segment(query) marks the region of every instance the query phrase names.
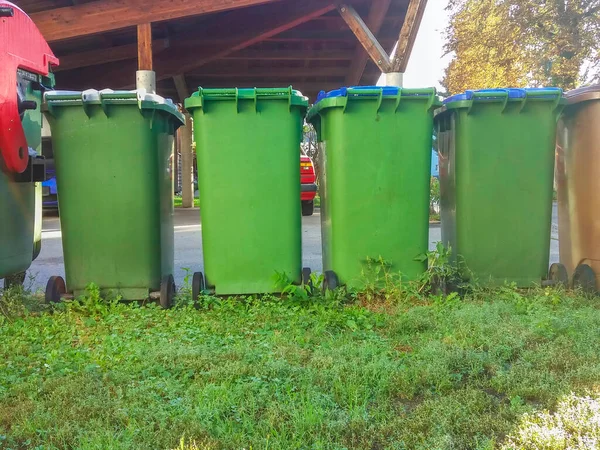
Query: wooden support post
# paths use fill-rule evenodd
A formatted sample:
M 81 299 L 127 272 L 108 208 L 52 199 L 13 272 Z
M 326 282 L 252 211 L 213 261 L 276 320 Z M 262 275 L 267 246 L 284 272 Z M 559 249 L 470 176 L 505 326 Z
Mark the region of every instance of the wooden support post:
M 178 132 L 181 145 L 180 150 L 181 155 L 182 189 L 182 208 L 192 208 L 194 204 L 193 167 L 193 150 L 192 121 L 190 116 L 186 113 L 186 124 L 184 127 L 180 127 Z
M 179 137 L 177 134 L 173 140 L 173 162 L 172 166 L 173 170 L 173 176 L 174 192 L 180 192 L 181 188 L 180 177 L 179 178 L 180 165 L 178 156 L 180 147 Z
M 186 81 L 184 75 L 180 74 L 173 77 L 173 81 L 180 101 L 183 106 L 185 99 L 189 97 L 189 92 Z
M 383 73 L 390 71 L 391 65 L 390 59 L 388 55 L 371 31 L 361 18 L 353 7 L 349 5 L 343 4 L 337 7 L 340 14 L 366 51 L 371 58 Z
M 404 23 L 401 30 L 396 50 L 392 59 L 392 63 L 391 72 L 395 72 L 404 73 L 406 69 L 422 19 L 427 4 L 427 0 L 410 0 Z
M 387 12 L 391 3 L 391 0 L 373 0 L 371 6 L 367 19 L 366 24 L 374 35 L 379 32 L 383 23 Z M 369 57 L 362 47 L 358 47 L 356 51 L 349 71 L 348 73 L 346 82 L 348 86 L 352 86 L 360 84 L 361 79 L 365 70 Z
M 152 34 L 151 23 L 147 23 L 145 24 L 141 24 L 137 26 L 138 61 L 138 70 L 153 70 L 152 47 Z

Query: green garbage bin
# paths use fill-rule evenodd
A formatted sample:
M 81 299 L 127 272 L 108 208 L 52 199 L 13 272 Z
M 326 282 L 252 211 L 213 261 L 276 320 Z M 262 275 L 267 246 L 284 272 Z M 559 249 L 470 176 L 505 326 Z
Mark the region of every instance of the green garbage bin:
M 25 279 L 25 272 L 40 253 L 41 247 L 42 195 L 41 184 L 35 180 L 42 180 L 44 173 L 43 159 L 41 161 L 41 126 L 42 114 L 40 109 L 43 85 L 49 86 L 51 82 L 49 78 L 22 71 L 18 71 L 18 88 L 21 98 L 27 102 L 35 102 L 35 109 L 32 104 L 23 114 L 21 123 L 26 137 L 32 164 L 36 165 L 36 169 L 30 167 L 22 174 L 13 174 L 0 170 L 0 217 L 11 218 L 3 222 L 3 228 L 0 234 L 0 279 L 5 278 L 5 287 L 22 284 Z
M 507 282 L 526 288 L 541 283 L 548 271 L 552 208 L 554 157 L 556 126 L 562 103 L 562 90 L 554 88 L 538 89 L 492 89 L 466 92 L 446 99 L 443 107 L 437 110 L 435 118 L 440 166 L 442 241 L 450 247 L 462 279 L 486 286 L 502 285 Z
M 83 92 L 50 92 L 45 95 L 44 111 L 51 127 L 59 202 L 66 280 L 55 276 L 49 280 L 46 291 L 46 301 L 56 302 L 67 293 L 76 297 L 84 293 L 89 283 L 96 283 L 103 296 L 118 296 L 124 300 L 142 300 L 159 296 L 162 307 L 170 307 L 175 291 L 173 279 L 174 252 L 173 205 L 173 175 L 170 165 L 173 153 L 173 139 L 176 129 L 184 123 L 184 118 L 171 101 L 143 91 L 88 90 Z
M 204 263 L 204 273 L 195 274 L 193 282 L 193 298 L 206 288 L 219 295 L 267 293 L 277 292 L 285 281 L 298 284 L 308 279 L 310 271 L 302 269 L 301 246 L 300 171 L 300 147 L 303 130 L 303 121 L 308 103 L 302 94 L 290 88 L 200 89 L 185 101 L 186 109 L 192 114 L 197 157 Z
M 362 289 L 369 283 L 382 284 L 386 275 L 400 275 L 403 280 L 414 280 L 426 270 L 426 261 L 419 257 L 427 252 L 433 122 L 433 109 L 441 104 L 434 89 L 408 89 L 393 87 L 354 87 L 321 93 L 308 114 L 308 120 L 315 126 L 320 144 L 320 174 L 322 245 L 325 287 L 331 289 L 343 284 L 351 289 Z

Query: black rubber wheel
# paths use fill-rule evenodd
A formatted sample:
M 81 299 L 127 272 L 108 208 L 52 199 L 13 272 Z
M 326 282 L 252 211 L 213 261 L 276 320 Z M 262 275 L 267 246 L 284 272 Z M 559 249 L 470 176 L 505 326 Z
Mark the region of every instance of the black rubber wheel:
M 8 289 L 16 287 L 23 286 L 26 278 L 26 271 L 7 276 L 4 280 L 4 289 Z
M 585 293 L 589 294 L 593 294 L 597 292 L 596 285 L 596 276 L 593 270 L 589 265 L 585 264 L 580 264 L 575 270 L 573 276 L 573 289 L 581 289 Z
M 47 283 L 45 294 L 45 302 L 49 304 L 52 303 L 59 303 L 61 300 L 63 295 L 66 294 L 66 286 L 65 282 L 63 278 L 59 276 L 51 276 Z
M 337 276 L 334 271 L 328 270 L 330 271 L 325 271 L 324 275 L 323 284 L 323 291 L 325 292 L 329 290 L 332 291 L 338 288 L 339 284 L 339 281 Z
M 313 282 L 311 276 L 311 269 L 307 267 L 306 267 L 302 269 L 302 283 L 304 286 L 308 286 L 310 289 L 309 293 L 310 291 L 311 293 L 314 287 Z
M 196 272 L 193 274 L 192 285 L 192 299 L 195 304 L 198 301 L 199 297 L 205 289 L 205 282 L 204 277 L 202 272 Z
M 312 216 L 314 212 L 314 201 L 303 201 L 301 202 L 302 206 L 302 216 Z
M 548 274 L 548 279 L 552 285 L 557 286 L 568 287 L 568 274 L 566 268 L 563 264 L 557 263 L 553 263 L 550 267 Z
M 311 269 L 307 267 L 306 267 L 302 269 L 302 283 L 305 285 L 309 285 L 311 282 Z
M 161 282 L 160 291 L 160 304 L 163 309 L 169 309 L 173 306 L 174 300 L 176 293 L 176 288 L 173 276 L 169 275 L 163 278 Z

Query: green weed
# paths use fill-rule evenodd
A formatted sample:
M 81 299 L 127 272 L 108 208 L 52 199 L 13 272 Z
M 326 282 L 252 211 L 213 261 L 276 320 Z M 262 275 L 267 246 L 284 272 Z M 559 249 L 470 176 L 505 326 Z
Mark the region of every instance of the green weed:
M 366 294 L 338 292 L 322 297 L 317 290 L 310 294 L 231 298 L 202 295 L 197 310 L 183 300 L 178 307 L 165 311 L 154 305 L 101 301 L 97 287 L 91 285 L 86 296 L 48 311 L 30 310 L 34 296 L 2 292 L 0 302 L 14 304 L 11 314 L 0 314 L 0 448 L 89 449 L 267 449 L 368 449 L 379 448 L 416 449 L 577 448 L 573 442 L 594 442 L 600 371 L 600 310 L 596 299 L 554 289 L 519 290 L 510 285 L 496 290 L 471 289 L 463 294 L 431 295 L 405 284 L 400 286 L 388 285 L 388 307 L 379 309 L 363 303 Z M 566 433 L 573 438 L 552 446 L 542 439 L 553 434 Z M 442 263 L 445 257 L 430 255 Z

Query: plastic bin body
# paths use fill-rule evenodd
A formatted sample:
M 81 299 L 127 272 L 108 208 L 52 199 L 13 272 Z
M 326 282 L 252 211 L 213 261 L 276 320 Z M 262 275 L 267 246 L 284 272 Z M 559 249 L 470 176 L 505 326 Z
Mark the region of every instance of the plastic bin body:
M 278 292 L 277 273 L 282 274 L 291 282 L 300 284 L 302 275 L 301 238 L 300 172 L 299 164 L 303 122 L 308 100 L 298 92 L 288 89 L 201 89 L 185 101 L 186 108 L 192 114 L 197 155 L 198 179 L 202 225 L 202 237 L 206 286 L 218 295 L 269 293 Z
M 0 217 L 9 219 L 3 220 L 0 232 L 0 278 L 26 271 L 41 250 L 42 211 L 41 206 L 41 183 L 16 181 L 16 176 L 0 169 Z M 38 107 L 34 110 L 26 110 L 21 123 L 23 127 L 29 148 L 41 155 L 41 122 L 42 118 L 40 109 L 41 99 L 41 91 L 32 89 L 32 82 L 19 76 L 19 83 L 26 100 L 36 101 Z
M 173 201 L 173 175 L 169 165 L 172 157 L 174 132 L 183 122 L 183 117 L 172 104 L 157 96 L 140 94 L 139 99 L 136 92 L 86 91 L 82 93 L 48 93 L 45 98 L 45 110 L 52 132 L 57 187 L 60 193 L 59 205 L 67 289 L 76 296 L 83 294 L 90 283 L 96 283 L 104 296 L 119 295 L 124 300 L 145 300 L 151 292 L 159 290 L 162 277 L 173 273 L 174 256 Z
M 596 274 L 597 286 L 600 291 L 600 214 L 600 84 L 566 92 L 566 105 L 560 120 L 557 136 L 556 161 L 556 176 L 558 201 L 560 261 L 572 275 L 579 264 L 588 264 Z
M 368 87 L 342 89 L 321 95 L 319 100 L 309 112 L 308 119 L 316 128 L 320 145 L 321 181 L 320 179 L 323 270 L 335 272 L 339 283 L 351 289 L 360 289 L 369 283 L 380 283 L 384 273 L 401 274 L 403 280 L 414 280 L 426 270 L 426 262 L 418 256 L 426 254 L 428 247 L 428 229 L 433 123 L 433 108 L 440 104 L 434 89 L 408 89 Z
M 551 225 L 554 160 L 554 146 L 557 116 L 560 111 L 562 90 L 550 89 L 503 89 L 472 91 L 447 99 L 443 108 L 437 110 L 435 118 L 440 165 L 442 242 L 450 247 L 463 279 L 489 286 L 513 283 L 520 287 L 529 287 L 542 282 L 548 272 Z

